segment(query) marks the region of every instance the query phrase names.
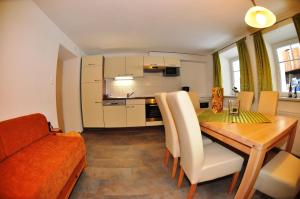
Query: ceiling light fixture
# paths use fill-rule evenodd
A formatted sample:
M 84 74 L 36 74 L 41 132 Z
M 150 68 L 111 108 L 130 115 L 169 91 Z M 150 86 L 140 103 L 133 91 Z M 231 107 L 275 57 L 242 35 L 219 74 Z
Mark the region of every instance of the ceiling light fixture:
M 272 26 L 276 21 L 276 16 L 269 10 L 265 8 L 260 6 L 256 6 L 256 4 L 254 0 L 251 0 L 254 6 L 250 8 L 247 12 L 245 16 L 245 22 L 250 26 L 256 28 L 264 28 Z

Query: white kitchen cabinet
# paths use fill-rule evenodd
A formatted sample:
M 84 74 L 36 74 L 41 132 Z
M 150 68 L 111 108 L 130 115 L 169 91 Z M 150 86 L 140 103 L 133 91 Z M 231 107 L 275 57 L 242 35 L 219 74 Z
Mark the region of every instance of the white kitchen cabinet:
M 98 82 L 94 82 L 92 83 L 82 83 L 81 86 L 81 97 L 83 122 L 83 126 L 87 128 L 92 128 L 90 127 L 97 128 L 104 127 L 103 115 L 102 94 L 102 83 Z
M 102 66 L 103 64 L 103 56 L 97 55 L 94 55 L 90 56 L 86 56 L 82 58 L 82 66 L 93 66 L 97 65 L 100 66 L 98 65 Z
M 98 65 L 84 65 L 86 66 L 82 66 L 82 71 L 81 82 L 83 83 L 98 82 L 102 82 L 102 66 Z
M 97 82 L 99 83 L 82 83 L 81 86 L 82 101 L 84 102 L 87 101 L 98 101 L 102 102 L 103 94 L 102 89 L 103 91 L 103 86 L 102 82 Z
M 104 123 L 106 128 L 122 127 L 126 127 L 126 106 L 124 105 L 114 105 L 110 106 L 105 106 L 103 107 L 104 111 Z
M 101 56 L 96 55 L 94 56 L 86 56 L 82 58 L 81 77 L 81 83 L 94 82 L 101 82 L 103 78 L 102 79 L 103 74 L 102 69 L 103 61 L 103 57 Z
M 167 67 L 179 67 L 181 66 L 180 59 L 176 57 L 164 57 L 164 65 Z
M 102 79 L 103 81 L 102 75 L 103 75 L 102 71 L 103 57 L 98 55 L 94 56 L 86 56 L 82 58 L 81 85 L 81 100 L 82 110 L 83 126 L 86 128 L 97 128 L 104 127 L 103 112 L 102 98 L 103 94 L 103 86 Z
M 135 127 L 144 126 L 146 125 L 146 121 L 145 104 L 145 99 L 127 99 L 126 102 L 126 111 L 127 123 L 127 127 Z
M 145 117 L 145 105 L 126 105 L 126 109 L 127 123 L 127 127 L 132 127 L 145 126 L 146 122 Z
M 113 78 L 117 76 L 121 76 L 125 74 L 125 57 L 123 56 L 121 57 L 105 57 L 104 68 L 104 77 L 107 78 Z
M 82 101 L 82 108 L 83 122 L 83 126 L 86 128 L 95 128 L 104 127 L 103 112 L 103 106 L 101 102 L 102 101 L 93 100 L 95 101 L 90 100 L 88 101 Z
M 126 61 L 125 74 L 127 75 L 131 75 L 135 77 L 143 77 L 143 56 L 126 56 Z
M 162 56 L 144 56 L 144 66 L 164 66 L 164 60 Z

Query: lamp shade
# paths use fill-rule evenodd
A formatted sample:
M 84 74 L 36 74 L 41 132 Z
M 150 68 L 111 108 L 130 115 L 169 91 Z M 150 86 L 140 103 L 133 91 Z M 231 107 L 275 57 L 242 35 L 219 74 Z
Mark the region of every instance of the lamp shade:
M 265 28 L 273 25 L 276 21 L 276 16 L 269 10 L 263 7 L 259 6 L 252 6 L 247 12 L 245 16 L 245 21 L 249 26 L 257 28 Z

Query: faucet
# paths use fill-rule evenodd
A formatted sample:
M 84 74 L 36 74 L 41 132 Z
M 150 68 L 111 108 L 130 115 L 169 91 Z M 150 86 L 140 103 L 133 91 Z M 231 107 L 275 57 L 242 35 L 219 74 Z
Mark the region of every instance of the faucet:
M 134 90 L 133 92 L 129 93 L 126 94 L 127 98 L 131 97 L 135 92 Z

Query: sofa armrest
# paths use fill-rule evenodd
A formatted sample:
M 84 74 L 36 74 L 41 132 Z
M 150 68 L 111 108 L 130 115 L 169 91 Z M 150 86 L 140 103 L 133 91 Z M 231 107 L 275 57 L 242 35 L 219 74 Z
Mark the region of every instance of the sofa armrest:
M 49 131 L 52 133 L 63 133 L 63 131 L 59 128 L 53 128 Z

